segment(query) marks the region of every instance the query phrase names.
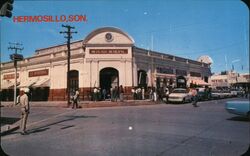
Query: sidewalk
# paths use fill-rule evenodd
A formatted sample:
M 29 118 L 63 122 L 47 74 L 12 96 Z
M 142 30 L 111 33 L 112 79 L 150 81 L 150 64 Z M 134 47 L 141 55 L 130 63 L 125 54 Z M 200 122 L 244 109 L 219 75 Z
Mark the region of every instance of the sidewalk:
M 145 105 L 149 105 L 160 104 L 160 102 L 154 102 L 150 100 L 127 100 L 122 102 L 118 101 L 117 102 L 105 101 L 81 101 L 78 105 L 82 108 L 88 108 L 103 107 L 107 107 L 124 106 L 132 106 Z M 31 107 L 67 107 L 67 101 L 31 101 L 30 104 Z M 11 101 L 5 102 L 1 101 L 1 107 L 9 107 L 13 106 L 13 101 Z

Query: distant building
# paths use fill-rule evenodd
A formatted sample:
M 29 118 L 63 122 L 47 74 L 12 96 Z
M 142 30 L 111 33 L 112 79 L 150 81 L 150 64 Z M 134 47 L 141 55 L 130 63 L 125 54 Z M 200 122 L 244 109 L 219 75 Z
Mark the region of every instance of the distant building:
M 94 30 L 82 40 L 71 43 L 70 78 L 70 92 L 79 89 L 80 93 L 81 100 L 90 100 L 94 87 L 105 89 L 109 92 L 111 87 L 123 85 L 125 93 L 125 98 L 130 98 L 132 87 L 154 87 L 158 88 L 163 87 L 187 87 L 192 83 L 198 85 L 207 85 L 211 75 L 210 65 L 205 63 L 175 56 L 135 47 L 133 38 L 123 31 L 117 28 L 111 27 L 105 27 Z M 18 77 L 17 75 L 18 88 L 23 87 L 29 87 L 32 94 L 32 100 L 49 100 L 53 101 L 60 100 L 67 100 L 66 90 L 67 82 L 66 76 L 67 72 L 67 45 L 63 44 L 36 50 L 35 55 L 31 57 L 26 58 L 22 61 L 18 62 Z M 2 100 L 13 100 L 14 73 L 13 62 L 1 63 L 1 82 Z
M 210 81 L 211 87 L 216 88 L 216 87 L 227 88 L 246 88 L 244 89 L 248 88 L 248 89 L 250 88 L 249 83 L 250 85 L 250 74 L 240 74 L 235 71 L 225 71 L 218 74 L 216 74 L 212 75 Z

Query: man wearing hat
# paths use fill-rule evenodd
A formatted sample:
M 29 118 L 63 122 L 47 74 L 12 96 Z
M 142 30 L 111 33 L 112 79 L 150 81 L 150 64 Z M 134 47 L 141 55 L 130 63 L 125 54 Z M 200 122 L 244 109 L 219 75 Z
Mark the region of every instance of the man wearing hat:
M 21 122 L 20 126 L 21 130 L 21 134 L 23 135 L 27 134 L 26 129 L 26 125 L 29 112 L 30 108 L 29 103 L 29 99 L 27 95 L 29 91 L 29 89 L 27 88 L 23 88 L 21 89 L 20 90 L 19 100 L 21 107 L 21 114 L 22 112 L 21 118 Z

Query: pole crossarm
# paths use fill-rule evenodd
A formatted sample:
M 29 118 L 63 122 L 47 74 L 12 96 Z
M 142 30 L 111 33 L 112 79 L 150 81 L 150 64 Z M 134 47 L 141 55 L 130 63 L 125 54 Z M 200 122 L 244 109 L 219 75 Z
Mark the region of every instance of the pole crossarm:
M 22 48 L 18 46 L 22 46 L 22 44 L 18 43 L 13 43 L 9 42 L 9 45 L 8 50 L 15 50 L 15 53 L 16 55 L 18 50 L 21 51 L 25 48 L 22 47 Z

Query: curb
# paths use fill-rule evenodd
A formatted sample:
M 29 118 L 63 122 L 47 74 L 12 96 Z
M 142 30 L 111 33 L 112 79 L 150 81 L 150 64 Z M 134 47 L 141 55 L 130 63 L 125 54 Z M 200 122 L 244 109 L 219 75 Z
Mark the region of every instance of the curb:
M 150 105 L 159 104 L 159 102 L 155 102 L 147 100 L 137 101 L 132 100 L 130 101 L 126 101 L 122 102 L 118 101 L 117 102 L 105 101 L 96 101 L 98 102 L 90 101 L 84 101 L 77 104 L 83 108 L 103 107 L 107 107 L 124 106 L 131 106 L 146 105 Z M 60 107 L 64 108 L 68 107 L 67 103 L 65 101 L 55 102 L 49 102 L 45 101 L 47 102 L 31 102 L 30 105 L 32 107 Z M 7 102 L 9 103 L 5 102 L 7 103 L 1 103 L 1 107 L 17 107 L 12 105 L 14 104 Z M 73 104 L 69 105 L 72 106 L 72 105 Z

